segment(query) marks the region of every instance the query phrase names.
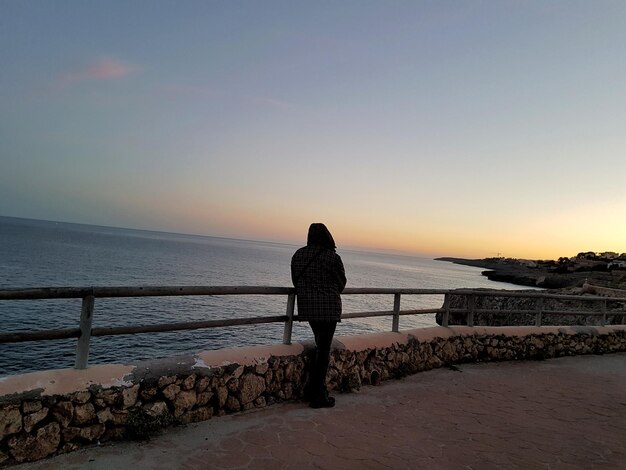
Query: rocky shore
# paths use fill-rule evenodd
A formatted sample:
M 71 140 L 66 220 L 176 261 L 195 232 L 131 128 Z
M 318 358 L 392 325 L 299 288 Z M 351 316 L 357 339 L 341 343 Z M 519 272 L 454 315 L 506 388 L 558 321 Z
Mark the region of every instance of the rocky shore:
M 436 258 L 436 260 L 488 269 L 482 273 L 490 280 L 510 283 L 518 285 L 544 288 L 549 289 L 560 289 L 578 287 L 582 287 L 585 282 L 597 285 L 619 289 L 626 289 L 626 271 L 620 270 L 609 271 L 599 263 L 586 269 L 572 270 L 553 261 L 533 261 L 502 258 L 469 259 L 449 257 Z

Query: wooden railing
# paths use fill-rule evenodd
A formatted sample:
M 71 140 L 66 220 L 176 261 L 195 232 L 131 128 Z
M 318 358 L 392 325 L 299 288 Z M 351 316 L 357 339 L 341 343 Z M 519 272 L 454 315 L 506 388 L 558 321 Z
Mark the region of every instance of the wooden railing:
M 0 334 L 0 343 L 10 343 L 78 338 L 75 368 L 82 369 L 87 367 L 91 337 L 187 330 L 271 323 L 284 323 L 283 344 L 290 344 L 293 324 L 296 295 L 294 288 L 283 287 L 233 286 L 146 286 L 142 287 L 87 287 L 8 289 L 0 290 L 0 300 L 25 300 L 82 298 L 82 304 L 79 326 L 74 328 L 34 331 L 14 331 Z M 408 315 L 442 313 L 442 326 L 447 327 L 449 323 L 450 313 L 465 313 L 468 326 L 474 326 L 474 314 L 494 312 L 494 309 L 479 309 L 475 307 L 477 296 L 488 296 L 537 298 L 535 310 L 499 310 L 500 313 L 535 314 L 535 325 L 541 326 L 543 313 L 566 315 L 602 315 L 601 324 L 606 324 L 606 300 L 626 302 L 626 298 L 611 298 L 592 296 L 580 296 L 525 292 L 456 289 L 362 288 L 346 288 L 342 295 L 394 295 L 393 310 L 347 313 L 342 314 L 342 319 L 392 316 L 392 332 L 398 332 L 400 316 Z M 108 327 L 92 327 L 95 298 L 178 296 L 221 296 L 226 295 L 272 295 L 287 296 L 286 315 L 226 319 L 130 326 Z M 444 295 L 444 302 L 441 308 L 400 310 L 401 295 Z M 553 299 L 598 302 L 598 309 L 593 311 L 557 310 L 543 311 L 543 299 Z M 451 308 L 450 301 L 452 295 L 466 296 L 465 308 Z M 617 312 L 622 314 L 622 324 L 625 312 Z

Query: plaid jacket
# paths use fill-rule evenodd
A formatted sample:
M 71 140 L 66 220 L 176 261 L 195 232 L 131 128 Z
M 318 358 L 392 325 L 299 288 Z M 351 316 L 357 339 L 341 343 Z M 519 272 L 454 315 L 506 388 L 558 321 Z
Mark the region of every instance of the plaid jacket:
M 332 250 L 316 246 L 306 246 L 296 251 L 292 258 L 291 265 L 291 272 L 292 280 L 296 289 L 298 313 L 298 319 L 305 321 L 322 321 L 331 322 L 340 321 L 342 306 L 340 295 L 346 284 L 345 270 L 340 256 Z

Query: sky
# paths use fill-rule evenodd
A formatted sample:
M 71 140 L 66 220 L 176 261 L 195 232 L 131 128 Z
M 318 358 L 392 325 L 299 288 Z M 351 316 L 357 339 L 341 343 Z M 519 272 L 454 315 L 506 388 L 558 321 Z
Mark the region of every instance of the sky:
M 316 1 L 68 1 L 0 0 L 0 215 L 237 238 L 303 243 L 309 223 L 326 222 L 340 247 L 392 250 L 429 256 L 555 258 L 585 251 L 626 251 L 626 2 L 620 0 Z

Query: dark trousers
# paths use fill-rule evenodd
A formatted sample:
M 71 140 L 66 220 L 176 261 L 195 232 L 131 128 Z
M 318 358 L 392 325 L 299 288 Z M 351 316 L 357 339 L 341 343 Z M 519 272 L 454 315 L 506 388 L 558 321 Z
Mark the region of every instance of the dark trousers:
M 337 322 L 332 322 L 310 321 L 309 323 L 313 331 L 315 339 L 316 347 L 315 361 L 312 372 L 309 379 L 308 388 L 312 399 L 325 397 L 327 393 L 326 385 L 325 381 L 329 365 L 330 357 L 330 352 L 332 341 L 336 328 Z

